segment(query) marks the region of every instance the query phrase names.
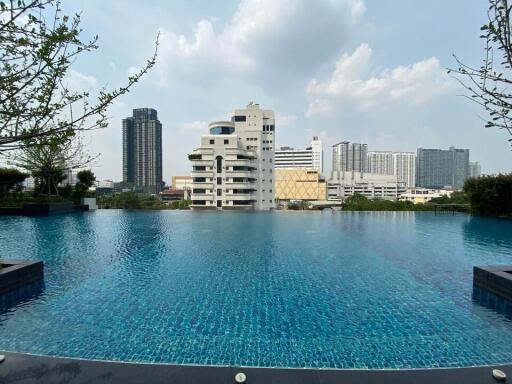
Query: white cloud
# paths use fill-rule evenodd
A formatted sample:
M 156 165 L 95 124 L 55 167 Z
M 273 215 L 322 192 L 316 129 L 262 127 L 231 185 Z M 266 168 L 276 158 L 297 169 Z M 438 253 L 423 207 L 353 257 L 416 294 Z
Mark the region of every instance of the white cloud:
M 75 92 L 89 92 L 93 90 L 97 90 L 98 86 L 98 81 L 96 77 L 90 75 L 86 75 L 81 72 L 71 69 L 66 76 L 63 82 L 69 89 Z
M 192 134 L 195 136 L 199 135 L 201 132 L 205 134 L 208 133 L 207 126 L 208 128 L 208 122 L 204 121 L 196 120 L 197 121 L 187 122 L 183 123 L 178 126 L 178 131 L 182 134 Z
M 172 78 L 193 77 L 202 79 L 217 80 L 219 76 L 235 73 L 241 73 L 272 78 L 284 78 L 295 72 L 309 73 L 339 48 L 339 43 L 344 43 L 349 26 L 353 26 L 365 12 L 365 6 L 363 0 L 320 0 L 313 2 L 306 0 L 241 0 L 236 11 L 223 27 L 216 30 L 218 23 L 215 19 L 203 19 L 196 24 L 191 37 L 165 28 L 161 28 L 159 56 L 157 62 L 158 83 L 164 87 Z M 277 71 L 281 76 L 271 76 Z
M 345 53 L 337 61 L 333 72 L 329 79 L 320 81 L 315 78 L 310 81 L 306 88 L 306 92 L 310 99 L 307 115 L 324 114 L 331 111 L 335 102 L 353 102 L 359 107 L 364 109 L 378 105 L 384 105 L 394 102 L 400 102 L 412 106 L 424 103 L 453 89 L 453 82 L 441 66 L 438 58 L 432 57 L 407 66 L 400 66 L 390 69 L 386 69 L 373 76 L 369 73 L 371 67 L 372 49 L 366 44 L 362 44 L 350 55 Z
M 289 126 L 297 121 L 297 116 L 295 115 L 286 115 L 276 114 L 276 121 L 279 127 Z

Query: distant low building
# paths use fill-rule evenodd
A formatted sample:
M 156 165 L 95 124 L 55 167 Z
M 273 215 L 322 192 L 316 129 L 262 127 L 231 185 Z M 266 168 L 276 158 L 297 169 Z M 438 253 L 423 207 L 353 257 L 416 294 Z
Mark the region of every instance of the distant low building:
M 282 201 L 299 200 L 313 201 L 326 200 L 327 194 L 327 184 L 325 180 L 321 175 L 319 171 L 310 169 L 291 169 L 277 168 L 275 171 L 275 199 Z
M 328 182 L 328 200 L 338 200 L 342 201 L 348 197 L 359 194 L 371 199 L 376 198 L 391 200 L 397 200 L 400 195 L 406 191 L 405 182 L 400 182 L 396 176 L 386 175 L 382 175 L 351 171 L 343 172 L 332 172 L 331 178 Z
M 193 179 L 192 176 L 173 176 L 171 180 L 171 190 L 184 191 L 184 199 L 190 199 L 192 188 Z
M 188 191 L 181 189 L 182 190 L 171 189 L 167 189 L 160 192 L 159 195 L 162 201 L 176 201 L 183 200 L 185 199 L 185 195 Z
M 450 197 L 454 190 L 442 189 L 438 189 L 416 188 L 412 188 L 401 194 L 399 198 L 400 201 L 410 201 L 416 204 L 423 204 L 428 202 L 435 198 L 446 196 Z
M 105 180 L 101 181 L 96 181 L 95 184 L 95 189 L 97 194 L 100 195 L 106 195 L 114 193 L 114 182 L 110 180 Z

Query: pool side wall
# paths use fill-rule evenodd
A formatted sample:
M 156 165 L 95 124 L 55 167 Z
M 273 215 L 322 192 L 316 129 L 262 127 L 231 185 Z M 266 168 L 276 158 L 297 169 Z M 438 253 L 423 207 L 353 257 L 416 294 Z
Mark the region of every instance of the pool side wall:
M 246 374 L 248 384 L 269 384 L 273 383 L 290 384 L 312 383 L 317 384 L 342 383 L 359 384 L 377 383 L 394 384 L 440 384 L 449 383 L 486 384 L 497 383 L 492 376 L 492 369 L 497 368 L 505 372 L 508 377 L 512 377 L 512 365 L 466 368 L 402 370 L 355 370 L 254 368 L 144 364 L 96 361 L 49 357 L 15 353 L 1 352 L 7 356 L 5 360 L 0 366 L 0 382 L 7 384 L 62 383 L 106 383 L 113 384 L 150 383 L 154 384 L 209 383 L 234 383 L 234 375 L 240 371 Z

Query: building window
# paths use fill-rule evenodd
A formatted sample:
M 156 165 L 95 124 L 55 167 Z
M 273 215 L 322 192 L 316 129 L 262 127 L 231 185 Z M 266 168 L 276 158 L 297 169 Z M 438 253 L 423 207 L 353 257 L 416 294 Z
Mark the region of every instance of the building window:
M 244 115 L 237 115 L 233 117 L 233 120 L 236 122 L 245 122 L 246 120 L 246 116 Z
M 222 189 L 217 189 L 217 196 L 222 196 Z
M 225 139 L 224 138 L 224 143 L 225 145 L 229 144 L 229 140 Z
M 220 185 L 222 184 L 222 178 L 221 177 L 217 177 L 217 184 Z
M 210 144 L 214 144 L 214 140 L 212 139 L 210 140 L 209 141 Z
M 217 156 L 216 158 L 216 162 L 217 172 L 222 172 L 222 156 Z
M 217 207 L 222 207 L 222 202 L 223 201 L 219 200 L 217 202 Z

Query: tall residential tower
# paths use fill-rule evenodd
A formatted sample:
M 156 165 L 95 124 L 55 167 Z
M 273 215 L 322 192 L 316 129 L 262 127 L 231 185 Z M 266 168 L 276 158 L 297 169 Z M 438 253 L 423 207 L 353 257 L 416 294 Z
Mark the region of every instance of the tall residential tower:
M 367 144 L 352 143 L 345 141 L 337 144 L 333 145 L 332 162 L 332 172 L 342 172 L 346 171 L 353 172 L 366 172 L 367 164 Z
M 150 108 L 133 109 L 133 116 L 125 118 L 122 122 L 123 140 L 123 182 L 134 186 L 136 191 L 155 194 L 161 191 L 162 185 L 162 126 L 157 117 L 157 110 Z
M 389 175 L 397 176 L 399 182 L 404 182 L 407 188 L 415 188 L 415 170 L 416 154 L 412 152 L 373 151 L 369 151 L 368 154 L 368 158 L 367 171 L 372 174 Z
M 201 136 L 201 146 L 188 156 L 192 164 L 192 209 L 214 208 L 219 209 L 243 209 L 266 210 L 274 208 L 274 161 L 275 123 L 273 111 L 260 109 L 259 104 L 250 103 L 245 109 L 236 109 L 231 121 L 220 121 L 209 124 L 209 133 Z
M 416 186 L 428 188 L 442 188 L 448 186 L 457 189 L 462 188 L 466 180 L 469 176 L 470 171 L 469 160 L 469 149 L 458 149 L 451 146 L 448 150 L 419 148 L 417 151 L 416 172 Z

